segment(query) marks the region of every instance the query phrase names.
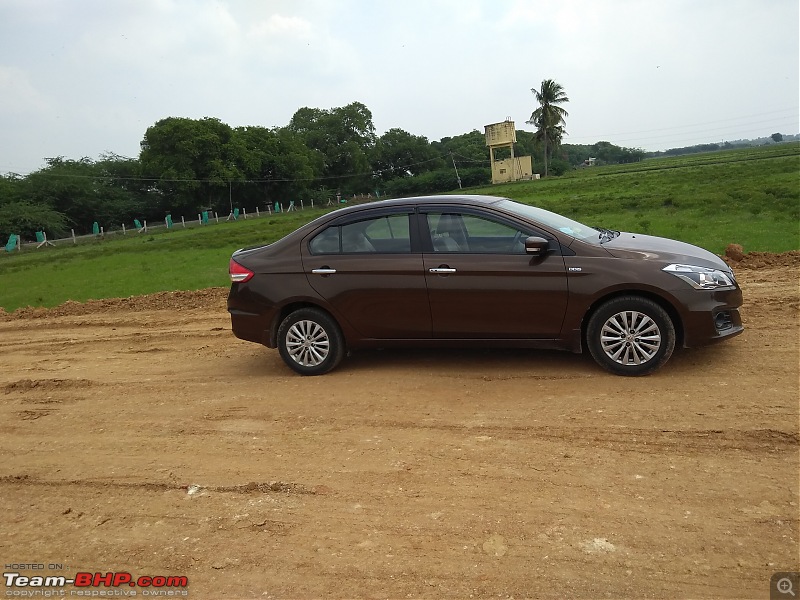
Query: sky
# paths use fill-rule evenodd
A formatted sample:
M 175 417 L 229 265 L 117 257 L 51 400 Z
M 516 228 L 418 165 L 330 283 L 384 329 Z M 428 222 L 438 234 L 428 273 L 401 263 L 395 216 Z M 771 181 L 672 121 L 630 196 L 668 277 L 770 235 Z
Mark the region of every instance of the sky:
M 533 130 L 526 122 L 537 105 L 531 90 L 550 78 L 561 84 L 568 96 L 565 143 L 590 144 L 600 141 L 651 151 L 693 145 L 800 132 L 800 1 L 794 0 L 66 0 L 0 0 L 0 173 L 26 174 L 44 167 L 46 157 L 99 159 L 105 153 L 137 158 L 146 128 L 166 117 L 214 117 L 231 126 L 284 127 L 300 107 L 328 109 L 359 101 L 370 109 L 378 136 L 395 127 L 433 141 L 466 133 L 511 118 L 519 129 Z

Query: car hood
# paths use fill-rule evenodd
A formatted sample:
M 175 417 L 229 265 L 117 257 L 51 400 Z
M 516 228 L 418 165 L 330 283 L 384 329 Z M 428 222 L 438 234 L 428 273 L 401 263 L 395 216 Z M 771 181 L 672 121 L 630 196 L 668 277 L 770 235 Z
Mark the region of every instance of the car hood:
M 660 237 L 622 232 L 619 236 L 606 242 L 601 246 L 613 256 L 620 258 L 657 260 L 670 263 L 679 263 L 721 269 L 727 272 L 731 271 L 730 267 L 718 256 L 702 248 L 680 241 Z

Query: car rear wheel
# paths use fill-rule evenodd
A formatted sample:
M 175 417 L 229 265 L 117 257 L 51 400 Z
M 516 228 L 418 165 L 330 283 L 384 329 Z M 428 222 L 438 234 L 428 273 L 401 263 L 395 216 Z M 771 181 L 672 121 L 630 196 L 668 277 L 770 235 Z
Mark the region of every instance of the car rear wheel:
M 290 368 L 303 375 L 318 375 L 326 373 L 335 368 L 344 356 L 344 343 L 342 334 L 335 320 L 324 311 L 314 308 L 303 308 L 290 313 L 281 323 L 278 330 L 278 346 L 281 357 Z
M 600 306 L 590 318 L 587 328 L 587 345 L 592 356 L 599 365 L 612 373 L 629 376 L 637 376 L 646 375 L 655 371 L 668 361 L 674 349 L 676 336 L 674 326 L 671 319 L 664 309 L 652 300 L 634 296 L 626 296 L 613 299 Z

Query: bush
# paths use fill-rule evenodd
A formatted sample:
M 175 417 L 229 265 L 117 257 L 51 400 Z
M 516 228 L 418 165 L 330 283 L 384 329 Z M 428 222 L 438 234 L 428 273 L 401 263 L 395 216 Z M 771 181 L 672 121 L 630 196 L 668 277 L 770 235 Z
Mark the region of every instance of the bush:
M 36 231 L 48 231 L 52 239 L 65 235 L 68 230 L 66 217 L 61 213 L 45 206 L 41 206 L 25 201 L 13 201 L 0 206 L 0 238 L 6 239 L 12 233 L 33 239 Z

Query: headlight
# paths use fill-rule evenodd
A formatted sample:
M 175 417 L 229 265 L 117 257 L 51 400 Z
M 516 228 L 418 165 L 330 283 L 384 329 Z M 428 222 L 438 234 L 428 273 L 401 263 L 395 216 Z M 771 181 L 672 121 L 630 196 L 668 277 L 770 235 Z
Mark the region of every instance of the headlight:
M 707 290 L 734 286 L 732 275 L 716 269 L 691 265 L 675 264 L 671 264 L 661 269 L 683 280 L 696 289 L 702 289 Z

